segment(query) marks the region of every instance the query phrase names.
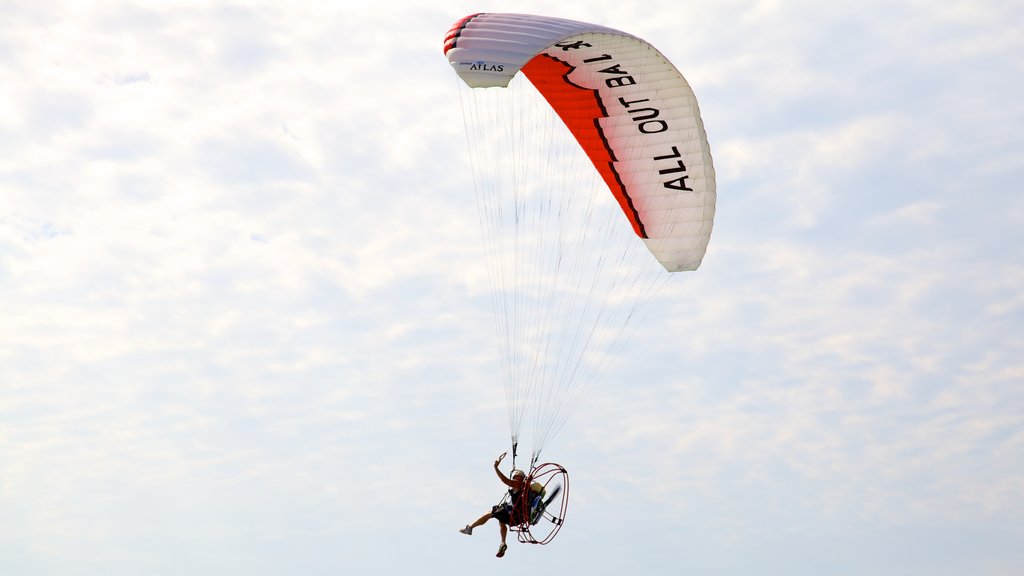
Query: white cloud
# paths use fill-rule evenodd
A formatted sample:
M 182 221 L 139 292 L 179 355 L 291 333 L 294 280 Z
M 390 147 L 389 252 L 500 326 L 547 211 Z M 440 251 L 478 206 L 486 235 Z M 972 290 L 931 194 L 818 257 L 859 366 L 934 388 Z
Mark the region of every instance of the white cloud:
M 150 573 L 247 573 L 388 571 L 469 572 L 493 553 L 494 525 L 468 541 L 454 530 L 485 510 L 501 492 L 489 463 L 507 442 L 501 386 L 496 381 L 492 327 L 455 84 L 441 53 L 441 34 L 458 16 L 499 5 L 164 4 L 99 3 L 6 6 L 0 48 L 0 451 L 0 573 L 102 574 L 134 569 Z M 784 1 L 705 5 L 523 2 L 513 8 L 615 25 L 648 39 L 680 65 L 701 101 L 718 168 L 720 211 L 702 270 L 673 279 L 620 360 L 587 398 L 547 452 L 570 467 L 574 493 L 566 530 L 551 547 L 515 547 L 507 560 L 601 574 L 640 566 L 645 573 L 749 573 L 758 563 L 792 575 L 821 573 L 805 555 L 809 544 L 851 560 L 849 573 L 965 571 L 983 560 L 998 574 L 1020 565 L 1021 465 L 1021 283 L 1020 116 L 1019 9 L 1002 3 L 872 3 L 845 7 Z M 949 550 L 948 539 L 989 543 L 981 551 Z M 665 560 L 682 542 L 692 553 Z

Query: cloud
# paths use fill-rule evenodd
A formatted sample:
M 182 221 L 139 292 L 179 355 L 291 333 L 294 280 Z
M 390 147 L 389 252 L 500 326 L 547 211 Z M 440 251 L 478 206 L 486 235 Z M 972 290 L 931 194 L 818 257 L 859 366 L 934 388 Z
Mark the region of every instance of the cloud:
M 469 572 L 493 541 L 462 538 L 453 530 L 484 511 L 501 489 L 488 466 L 508 442 L 493 325 L 456 87 L 440 49 L 443 30 L 464 13 L 501 7 L 254 5 L 7 5 L 0 51 L 0 416 L 0 572 L 106 574 L 130 565 L 148 573 L 262 571 L 305 565 L 308 573 L 389 567 Z M 597 573 L 643 561 L 648 573 L 750 573 L 750 557 L 787 574 L 814 573 L 837 557 L 874 574 L 880 566 L 915 573 L 989 564 L 994 574 L 1020 564 L 1021 466 L 1021 284 L 1020 113 L 1018 11 L 997 2 L 932 6 L 911 2 L 834 7 L 804 2 L 613 5 L 521 3 L 516 10 L 595 21 L 638 33 L 675 61 L 697 91 L 718 169 L 719 205 L 713 241 L 700 271 L 671 277 L 622 355 L 580 405 L 545 455 L 568 465 L 573 481 L 572 515 L 558 543 L 539 551 L 520 546 L 510 558 Z M 949 540 L 987 544 L 974 552 L 943 545 Z M 669 558 L 682 542 L 694 553 Z

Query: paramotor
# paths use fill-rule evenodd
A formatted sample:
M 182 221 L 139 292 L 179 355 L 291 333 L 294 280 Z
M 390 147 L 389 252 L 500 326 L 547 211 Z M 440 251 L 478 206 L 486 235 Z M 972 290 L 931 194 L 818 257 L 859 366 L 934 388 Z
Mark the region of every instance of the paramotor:
M 559 464 L 538 464 L 540 454 L 598 378 L 607 370 L 642 318 L 643 308 L 673 272 L 697 270 L 706 252 L 715 215 L 716 181 L 710 150 L 694 93 L 677 68 L 644 39 L 604 26 L 534 15 L 485 13 L 460 18 L 445 35 L 444 52 L 457 75 L 489 279 L 514 459 L 525 420 L 532 421 L 531 478 L 546 490 L 539 514 L 515 528 L 522 542 L 549 543 L 563 523 L 567 504 L 568 475 Z

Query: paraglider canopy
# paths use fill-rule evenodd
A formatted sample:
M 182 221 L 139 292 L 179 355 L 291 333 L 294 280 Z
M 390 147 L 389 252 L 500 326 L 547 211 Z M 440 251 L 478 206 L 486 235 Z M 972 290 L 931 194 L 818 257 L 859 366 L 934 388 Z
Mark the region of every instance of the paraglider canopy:
M 460 19 L 446 34 L 444 48 L 451 66 L 467 85 L 478 88 L 507 86 L 511 78 L 521 71 L 539 91 L 575 137 L 615 197 L 634 230 L 667 271 L 695 270 L 701 263 L 710 237 L 715 209 L 715 180 L 710 150 L 693 91 L 678 70 L 650 44 L 634 36 L 607 27 L 554 18 L 527 15 L 483 13 Z
M 705 256 L 715 215 L 716 183 L 710 150 L 694 92 L 675 66 L 645 40 L 609 27 L 556 18 L 519 14 L 481 13 L 457 20 L 444 37 L 444 52 L 457 75 L 495 315 L 514 457 L 525 415 L 531 415 L 535 428 L 530 466 L 532 480 L 558 479 L 559 489 L 545 488 L 556 529 L 564 517 L 568 476 L 558 464 L 538 464 L 538 456 L 635 329 L 643 306 L 664 283 L 667 273 L 696 270 Z M 521 539 L 543 541 L 529 525 L 519 530 Z

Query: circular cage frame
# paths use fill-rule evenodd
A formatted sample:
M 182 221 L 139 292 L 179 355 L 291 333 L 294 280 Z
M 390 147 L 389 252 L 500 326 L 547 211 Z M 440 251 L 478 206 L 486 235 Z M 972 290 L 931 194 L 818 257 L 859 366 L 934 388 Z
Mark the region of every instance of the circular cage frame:
M 532 468 L 527 478 L 527 484 L 540 483 L 543 488 L 543 494 L 537 498 L 523 498 L 519 506 L 517 517 L 526 519 L 522 522 L 508 527 L 517 534 L 519 542 L 544 545 L 551 542 L 564 524 L 568 502 L 568 473 L 564 467 L 555 463 L 543 463 Z M 537 532 L 538 526 L 550 526 L 547 532 Z

